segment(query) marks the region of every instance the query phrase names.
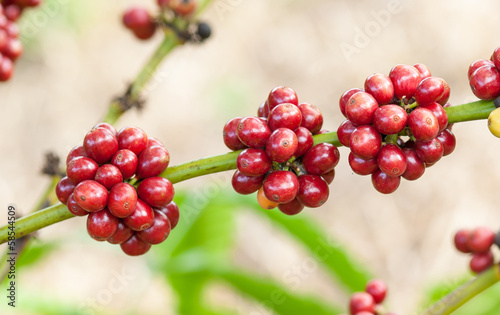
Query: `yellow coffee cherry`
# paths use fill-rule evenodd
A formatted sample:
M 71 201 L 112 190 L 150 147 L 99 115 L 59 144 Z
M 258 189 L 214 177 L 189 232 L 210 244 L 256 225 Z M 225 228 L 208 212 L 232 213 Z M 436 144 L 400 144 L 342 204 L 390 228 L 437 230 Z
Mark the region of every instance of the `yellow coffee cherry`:
M 278 203 L 276 203 L 268 199 L 265 195 L 263 190 L 263 186 L 261 186 L 257 194 L 257 200 L 259 204 L 263 209 L 270 210 L 276 208 L 278 205 Z
M 488 127 L 491 133 L 495 136 L 500 138 L 500 108 L 497 108 L 491 112 L 488 118 Z

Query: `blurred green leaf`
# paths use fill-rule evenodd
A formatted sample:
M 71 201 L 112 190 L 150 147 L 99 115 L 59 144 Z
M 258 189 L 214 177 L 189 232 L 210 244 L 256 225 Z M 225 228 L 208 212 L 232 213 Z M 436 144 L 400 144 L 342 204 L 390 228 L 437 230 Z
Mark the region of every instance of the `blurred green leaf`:
M 59 247 L 60 243 L 59 241 L 47 241 L 41 242 L 36 239 L 31 239 L 27 245 L 28 246 L 21 254 L 16 263 L 16 268 L 18 269 L 32 265 L 36 263 L 44 258 L 50 254 Z
M 309 314 L 320 315 L 324 314 L 327 315 L 338 314 L 341 312 L 339 308 L 333 305 L 321 301 L 314 297 L 299 295 L 295 294 L 279 284 L 270 279 L 255 275 L 247 272 L 234 269 L 219 269 L 216 274 L 236 289 L 255 299 L 259 304 L 273 311 L 278 314 L 289 315 L 298 315 Z
M 470 275 L 465 275 L 459 278 L 451 280 L 443 280 L 438 283 L 427 290 L 425 303 L 421 303 L 426 307 L 435 303 L 465 283 L 471 279 Z
M 500 284 L 497 284 L 491 287 L 480 294 L 457 310 L 452 314 L 457 315 L 493 315 L 500 314 Z
M 55 299 L 50 296 L 50 291 L 47 295 L 43 295 L 39 292 L 34 293 L 24 290 L 16 297 L 15 308 L 7 305 L 7 299 L 5 299 L 5 303 L 0 303 L 0 314 L 21 314 L 25 313 L 41 315 L 79 315 L 88 314 L 74 305 Z
M 308 250 L 318 262 L 323 264 L 326 268 L 328 272 L 346 288 L 352 292 L 364 290 L 365 285 L 372 277 L 367 269 L 361 264 L 355 261 L 349 252 L 340 245 L 317 224 L 313 220 L 302 214 L 291 216 L 287 216 L 278 211 L 264 211 L 255 203 L 256 212 L 264 215 L 277 225 L 286 230 Z

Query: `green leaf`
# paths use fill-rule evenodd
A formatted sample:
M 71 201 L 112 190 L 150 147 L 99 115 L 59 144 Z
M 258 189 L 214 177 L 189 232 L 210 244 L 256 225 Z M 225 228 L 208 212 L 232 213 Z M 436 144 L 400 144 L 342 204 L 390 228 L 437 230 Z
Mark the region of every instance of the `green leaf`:
M 256 203 L 255 208 L 257 212 L 264 215 L 277 225 L 286 230 L 308 250 L 318 262 L 323 264 L 329 273 L 347 289 L 352 292 L 364 290 L 365 285 L 372 277 L 362 264 L 356 261 L 347 250 L 342 247 L 339 243 L 330 236 L 314 221 L 303 214 L 292 216 L 287 216 L 278 211 L 263 211 Z
M 59 247 L 60 241 L 47 241 L 41 242 L 36 239 L 31 239 L 27 245 L 27 248 L 22 252 L 20 256 L 16 262 L 16 268 L 19 269 L 32 265 L 43 259 Z
M 498 283 L 491 287 L 480 294 L 464 305 L 453 313 L 453 315 L 468 315 L 472 314 L 477 315 L 489 315 L 500 314 L 500 283 Z
M 243 271 L 227 268 L 229 269 L 218 269 L 217 275 L 236 289 L 258 301 L 264 307 L 273 311 L 278 314 L 289 315 L 302 315 L 304 314 L 325 315 L 339 314 L 341 312 L 339 307 L 326 303 L 312 296 L 298 295 L 291 292 L 286 288 L 278 284 L 269 278 L 265 278 Z

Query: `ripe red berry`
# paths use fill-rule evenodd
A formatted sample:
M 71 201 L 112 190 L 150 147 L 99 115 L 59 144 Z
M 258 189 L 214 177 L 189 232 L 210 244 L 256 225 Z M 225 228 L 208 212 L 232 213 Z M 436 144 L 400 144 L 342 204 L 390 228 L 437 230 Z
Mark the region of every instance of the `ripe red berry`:
M 74 198 L 78 205 L 84 209 L 89 212 L 96 212 L 101 210 L 105 208 L 108 202 L 108 191 L 104 186 L 97 182 L 93 180 L 85 180 L 80 183 L 75 187 L 74 194 Z
M 8 20 L 11 21 L 17 21 L 17 20 L 20 16 L 22 12 L 22 8 L 17 4 L 13 3 L 13 4 L 4 5 L 4 13 Z
M 265 196 L 270 200 L 279 204 L 283 203 L 287 203 L 293 200 L 297 195 L 299 188 L 299 182 L 296 175 L 289 171 L 273 171 L 264 179 L 263 186 Z
M 407 180 L 415 180 L 419 178 L 424 174 L 425 170 L 425 164 L 420 159 L 414 149 L 404 148 L 402 151 L 406 158 L 406 164 L 407 166 L 405 172 L 401 176 Z
M 421 76 L 419 71 L 415 67 L 407 65 L 399 64 L 392 68 L 390 72 L 389 77 L 394 85 L 394 89 L 395 97 L 402 100 L 404 96 L 407 99 L 411 99 L 414 95 L 417 88 L 421 80 Z
M 472 252 L 477 253 L 481 253 L 489 251 L 494 242 L 495 234 L 490 228 L 484 226 L 480 226 L 473 229 L 469 235 L 467 242 L 467 246 Z
M 420 160 L 428 165 L 436 163 L 443 155 L 444 149 L 440 141 L 436 138 L 429 141 L 419 141 L 415 142 L 415 150 Z
M 103 164 L 109 161 L 112 157 L 118 150 L 118 142 L 115 136 L 111 132 L 106 129 L 102 128 L 96 128 L 87 133 L 84 139 L 83 145 L 85 152 L 88 157 L 92 159 L 99 164 Z
M 160 7 L 167 7 L 171 9 L 174 13 L 180 16 L 187 16 L 193 13 L 196 7 L 196 3 L 198 3 L 194 0 L 159 0 L 157 1 Z
M 350 151 L 348 159 L 351 168 L 356 174 L 361 175 L 369 175 L 373 173 L 374 171 L 378 169 L 378 165 L 377 160 L 376 158 L 366 160 L 358 157 Z
M 493 65 L 485 65 L 475 70 L 475 71 L 470 78 L 470 86 L 474 94 L 479 98 L 485 100 L 492 100 L 500 96 L 500 71 Z
M 326 173 L 321 175 L 321 176 L 329 186 L 332 183 L 335 177 L 335 169 L 332 170 Z
M 438 121 L 436 117 L 431 110 L 424 108 L 420 107 L 413 110 L 410 114 L 408 118 L 408 126 L 413 135 L 417 140 L 422 141 L 428 141 L 436 137 L 439 131 L 439 125 Z
M 278 128 L 271 134 L 266 144 L 266 153 L 269 158 L 273 161 L 280 163 L 286 162 L 288 160 L 293 156 L 296 151 L 298 147 L 298 140 L 296 134 L 292 130 L 285 128 Z
M 340 159 L 340 153 L 336 146 L 332 144 L 328 143 L 320 143 L 309 150 L 303 157 L 302 162 L 305 169 L 309 174 L 320 175 L 324 174 L 334 169 L 334 168 L 338 163 Z
M 427 66 L 423 65 L 425 64 L 418 63 L 416 64 L 414 64 L 413 67 L 414 67 L 419 71 L 422 80 L 426 78 L 431 76 L 431 73 Z
M 286 103 L 290 103 L 296 105 L 298 105 L 298 98 L 296 92 L 292 89 L 288 87 L 284 86 L 280 86 L 272 89 L 268 96 L 267 102 L 268 102 L 269 109 L 270 111 L 275 107 L 280 104 Z
M 449 129 L 446 129 L 441 132 L 440 132 L 436 138 L 440 141 L 443 147 L 443 156 L 447 156 L 453 152 L 456 146 L 456 139 L 454 135 Z
M 123 179 L 128 179 L 134 176 L 137 170 L 138 160 L 137 156 L 130 150 L 125 149 L 123 150 L 118 150 L 113 156 L 111 160 L 111 164 L 116 166 L 120 171 L 122 173 Z
M 137 237 L 138 236 L 134 233 L 129 239 L 119 244 L 122 250 L 125 254 L 126 254 L 130 256 L 137 256 L 145 254 L 150 248 L 151 246 L 152 245 L 144 241 Z
M 299 157 L 303 155 L 313 146 L 314 142 L 314 140 L 312 134 L 308 129 L 303 127 L 299 127 L 295 132 L 296 136 L 297 136 L 298 144 L 297 148 L 294 154 L 292 154 L 296 157 Z
M 117 134 L 117 138 L 119 147 L 119 149 L 127 149 L 135 153 L 137 156 L 146 148 L 148 140 L 146 133 L 142 129 L 135 127 L 125 127 L 120 130 Z
M 257 191 L 262 185 L 263 181 L 265 177 L 264 175 L 258 176 L 248 176 L 244 174 L 238 170 L 236 170 L 232 178 L 232 184 L 233 188 L 237 193 L 245 195 L 253 193 Z
M 265 102 L 262 102 L 258 109 L 257 113 L 257 117 L 261 118 L 265 118 L 267 119 L 269 115 L 269 107 L 267 103 L 267 101 L 263 101 Z
M 144 230 L 148 228 L 153 224 L 154 218 L 154 214 L 152 208 L 145 202 L 138 198 L 136 206 L 132 214 L 127 217 L 123 219 L 123 222 L 130 228 L 135 231 L 139 231 Z
M 103 122 L 101 122 L 94 126 L 92 129 L 102 128 L 107 130 L 114 136 L 118 135 L 116 130 L 111 124 Z
M 431 110 L 431 111 L 437 119 L 439 128 L 439 132 L 443 131 L 448 125 L 448 119 L 447 114 L 443 107 L 439 103 L 435 102 L 428 104 L 424 108 Z
M 139 7 L 132 7 L 125 12 L 123 16 L 123 24 L 128 28 L 133 31 L 137 38 L 144 40 L 152 37 L 155 33 L 156 27 L 149 12 L 145 8 Z
M 153 225 L 149 228 L 145 230 L 140 231 L 136 233 L 137 237 L 150 244 L 159 244 L 166 240 L 171 230 L 170 222 L 167 217 L 163 212 L 154 209 L 154 221 Z
M 63 177 L 57 184 L 55 189 L 56 195 L 58 199 L 61 203 L 66 205 L 68 198 L 73 192 L 76 186 L 75 185 L 68 177 Z
M 19 39 L 13 38 L 12 37 L 7 40 L 6 46 L 2 51 L 3 55 L 13 61 L 14 61 L 19 57 L 21 56 L 23 52 L 23 48 L 22 44 Z
M 347 117 L 353 124 L 358 126 L 363 125 L 370 125 L 372 122 L 374 113 L 379 107 L 379 106 L 375 98 L 370 94 L 366 92 L 359 92 L 352 95 L 348 102 L 346 106 L 346 111 Z
M 14 66 L 12 60 L 6 57 L 4 57 L 0 59 L 0 81 L 5 81 L 9 80 L 12 76 L 14 71 Z
M 240 117 L 235 117 L 227 122 L 224 127 L 223 130 L 223 139 L 225 144 L 229 149 L 234 151 L 242 149 L 246 147 L 246 145 L 242 143 L 238 137 L 237 132 L 237 127 L 239 123 L 242 118 Z
M 89 235 L 94 239 L 100 241 L 104 241 L 115 233 L 118 227 L 119 219 L 112 215 L 106 208 L 105 208 L 97 212 L 90 213 L 87 218 L 87 230 Z
M 76 216 L 84 216 L 90 213 L 88 212 L 77 204 L 75 199 L 73 193 L 71 193 L 67 200 L 66 206 L 67 205 L 69 211 Z
M 400 106 L 391 104 L 379 107 L 374 113 L 373 116 L 373 125 L 377 131 L 381 133 L 386 135 L 397 134 L 403 130 L 406 127 L 408 119 L 408 115 L 404 109 Z
M 365 288 L 365 291 L 370 294 L 373 298 L 375 303 L 378 304 L 382 303 L 384 301 L 387 291 L 387 287 L 385 283 L 381 280 L 377 279 L 373 279 L 368 282 Z
M 266 174 L 270 170 L 272 166 L 272 161 L 268 157 L 265 150 L 261 149 L 248 148 L 244 150 L 238 155 L 237 160 L 237 167 L 240 172 L 245 175 L 250 176 L 258 176 Z
M 405 172 L 407 165 L 405 156 L 400 148 L 396 144 L 386 143 L 381 149 L 377 157 L 377 163 L 381 171 L 389 176 L 396 177 L 401 176 Z
M 168 152 L 164 147 L 156 146 L 152 146 L 145 149 L 138 157 L 138 161 L 136 173 L 137 177 L 140 179 L 158 176 L 167 168 L 170 160 L 170 156 Z
M 135 209 L 137 204 L 138 196 L 136 191 L 134 187 L 127 183 L 122 182 L 117 184 L 112 187 L 110 193 L 109 192 L 108 204 L 107 206 L 109 211 L 115 216 L 119 218 L 123 218 L 127 217 L 132 214 Z
M 469 81 L 471 77 L 474 72 L 479 68 L 486 65 L 494 65 L 494 63 L 490 60 L 485 60 L 481 59 L 475 61 L 469 66 L 468 75 L 468 77 Z
M 492 61 L 497 69 L 500 69 L 500 47 L 497 47 L 494 51 L 491 57 L 491 61 Z
M 347 118 L 346 110 L 346 106 L 350 97 L 355 93 L 363 91 L 362 89 L 357 88 L 353 88 L 348 90 L 340 97 L 339 102 L 339 106 L 341 111 L 345 118 L 346 116 Z
M 121 171 L 115 166 L 111 164 L 104 164 L 98 168 L 95 174 L 94 180 L 101 184 L 109 190 L 115 185 L 122 182 L 123 178 Z
M 321 130 L 323 123 L 323 116 L 319 108 L 314 105 L 307 103 L 302 103 L 298 105 L 302 115 L 302 119 L 301 126 L 307 129 L 313 134 L 317 134 Z
M 86 157 L 81 156 L 72 159 L 67 165 L 66 173 L 68 178 L 75 184 L 77 184 L 85 180 L 89 180 L 94 179 L 96 173 L 99 167 L 97 163 L 93 160 Z
M 394 87 L 389 77 L 384 74 L 376 73 L 369 76 L 366 80 L 364 84 L 364 90 L 373 96 L 379 105 L 389 104 L 393 98 L 394 94 Z
M 369 294 L 365 292 L 355 292 L 351 297 L 349 306 L 350 312 L 351 315 L 355 315 L 361 312 L 364 312 L 375 313 L 375 302 L 372 296 Z
M 271 134 L 271 131 L 267 124 L 259 118 L 255 117 L 246 117 L 241 119 L 237 126 L 237 133 L 238 137 L 242 143 L 249 147 L 258 149 L 265 147 L 268 139 Z
M 442 79 L 434 77 L 428 77 L 420 82 L 417 88 L 414 96 L 417 103 L 421 106 L 425 106 L 430 103 L 437 102 L 443 95 L 445 91 L 444 82 Z
M 286 128 L 290 129 L 294 131 L 299 128 L 302 120 L 302 114 L 300 110 L 296 105 L 289 103 L 284 103 L 278 105 L 272 109 L 269 115 L 268 120 L 268 124 L 271 130 L 275 130 L 279 128 Z
M 171 230 L 172 230 L 177 226 L 180 216 L 179 208 L 177 204 L 173 201 L 166 206 L 155 209 L 158 210 L 164 213 L 167 217 L 170 223 Z
M 475 273 L 480 273 L 484 271 L 493 265 L 494 261 L 493 253 L 490 251 L 483 253 L 474 253 L 470 262 L 470 269 Z
M 329 189 L 328 185 L 322 177 L 318 175 L 305 174 L 298 177 L 299 185 L 299 189 L 297 194 L 297 198 L 304 206 L 312 208 L 318 207 L 324 204 L 327 200 L 329 196 Z
M 148 204 L 153 207 L 161 207 L 165 206 L 170 203 L 173 199 L 175 193 L 174 188 L 172 184 L 168 179 L 161 177 L 151 177 L 145 179 L 138 185 L 137 189 L 137 193 L 140 199 L 144 201 Z
M 375 172 L 371 174 L 372 183 L 375 189 L 381 193 L 385 194 L 389 194 L 395 191 L 396 191 L 399 186 L 401 177 L 392 177 L 388 175 L 379 169 L 375 171 Z
M 354 126 L 350 120 L 345 120 L 345 121 L 341 123 L 337 130 L 337 135 L 340 143 L 344 146 L 349 147 L 351 134 L 356 130 L 356 126 Z
M 468 245 L 468 241 L 472 232 L 468 229 L 461 229 L 455 233 L 454 240 L 454 244 L 457 250 L 464 253 L 469 253 L 472 251 L 471 250 Z
M 114 244 L 120 244 L 125 241 L 129 239 L 134 233 L 134 231 L 132 230 L 123 223 L 120 219 L 116 230 L 115 233 L 106 239 L 109 243 Z
M 304 206 L 297 198 L 296 198 L 291 201 L 287 203 L 278 205 L 278 209 L 283 213 L 287 215 L 295 215 L 299 213 L 303 210 Z
M 446 105 L 449 99 L 451 91 L 449 86 L 447 82 L 443 80 L 444 84 L 444 92 L 440 99 L 439 98 L 436 102 L 444 106 Z
M 382 139 L 380 133 L 373 127 L 369 125 L 365 125 L 359 127 L 351 134 L 349 147 L 354 154 L 359 157 L 365 159 L 370 159 L 375 158 L 378 154 L 381 148 L 382 144 Z
M 157 139 L 152 137 L 148 137 L 147 148 L 154 146 L 157 146 L 165 148 L 162 142 Z
M 82 145 L 77 145 L 79 146 L 75 146 L 69 153 L 66 160 L 66 164 L 67 164 L 73 159 L 77 157 L 84 156 L 86 157 L 86 155 Z

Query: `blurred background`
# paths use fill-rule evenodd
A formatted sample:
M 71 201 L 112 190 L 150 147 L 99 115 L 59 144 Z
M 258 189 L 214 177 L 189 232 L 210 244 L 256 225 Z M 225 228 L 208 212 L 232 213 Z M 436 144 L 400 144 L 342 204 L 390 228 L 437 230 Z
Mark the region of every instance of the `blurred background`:
M 191 44 L 177 48 L 165 61 L 147 90 L 147 104 L 143 112 L 129 111 L 117 122 L 117 128 L 129 125 L 138 126 L 164 143 L 171 155 L 171 165 L 227 152 L 222 139 L 222 127 L 231 117 L 255 115 L 258 107 L 273 87 L 286 84 L 296 90 L 300 101 L 313 103 L 322 110 L 325 119 L 324 128 L 334 132 L 344 119 L 338 107 L 338 99 L 346 89 L 363 86 L 366 77 L 374 72 L 387 73 L 398 63 L 425 63 L 434 76 L 443 77 L 451 86 L 451 104 L 460 104 L 477 100 L 469 89 L 466 72 L 470 63 L 477 59 L 488 59 L 500 42 L 495 36 L 499 30 L 499 1 L 399 1 L 395 0 L 371 1 L 215 0 L 201 17 L 212 26 L 213 36 L 201 45 Z M 130 5 L 142 5 L 156 11 L 154 0 L 88 1 L 45 0 L 45 4 L 23 16 L 22 28 L 25 53 L 16 64 L 14 78 L 0 85 L 0 123 L 2 127 L 0 177 L 1 225 L 7 222 L 7 204 L 14 203 L 20 215 L 30 211 L 50 180 L 40 174 L 44 155 L 49 149 L 64 157 L 104 115 L 110 100 L 123 92 L 161 41 L 159 33 L 151 41 L 140 42 L 121 25 L 121 15 Z M 347 162 L 348 151 L 343 148 L 328 202 L 319 209 L 305 209 L 300 216 L 308 216 L 370 271 L 390 285 L 386 307 L 400 314 L 415 314 L 424 306 L 429 291 L 434 285 L 451 286 L 468 275 L 468 256 L 458 253 L 452 246 L 453 233 L 459 228 L 483 225 L 498 229 L 500 225 L 498 198 L 500 140 L 490 135 L 485 120 L 458 124 L 453 129 L 457 139 L 456 151 L 432 167 L 416 182 L 403 181 L 397 192 L 387 196 L 374 191 L 369 178 L 353 174 Z M 150 267 L 161 260 L 161 255 L 127 257 L 116 247 L 94 242 L 85 233 L 85 219 L 75 218 L 46 228 L 38 234 L 40 243 L 56 244 L 43 259 L 19 272 L 18 291 L 19 314 L 38 314 L 34 302 L 66 306 L 76 314 L 176 314 L 177 298 L 168 282 Z M 325 270 L 310 261 L 312 255 L 279 228 L 252 210 L 227 209 L 235 212 L 233 237 L 234 245 L 229 258 L 232 264 L 277 281 L 295 293 L 312 295 L 346 308 L 349 295 L 325 277 Z M 200 209 L 211 202 L 223 198 L 237 198 L 230 186 L 231 171 L 176 184 L 176 190 L 183 193 L 191 208 Z M 215 283 L 203 294 L 211 304 L 235 310 L 239 314 L 273 314 L 257 301 L 246 298 L 223 283 Z M 98 307 L 88 307 L 116 278 L 124 286 Z M 1 304 L 2 313 L 12 311 Z M 172 234 L 181 233 L 182 223 Z

